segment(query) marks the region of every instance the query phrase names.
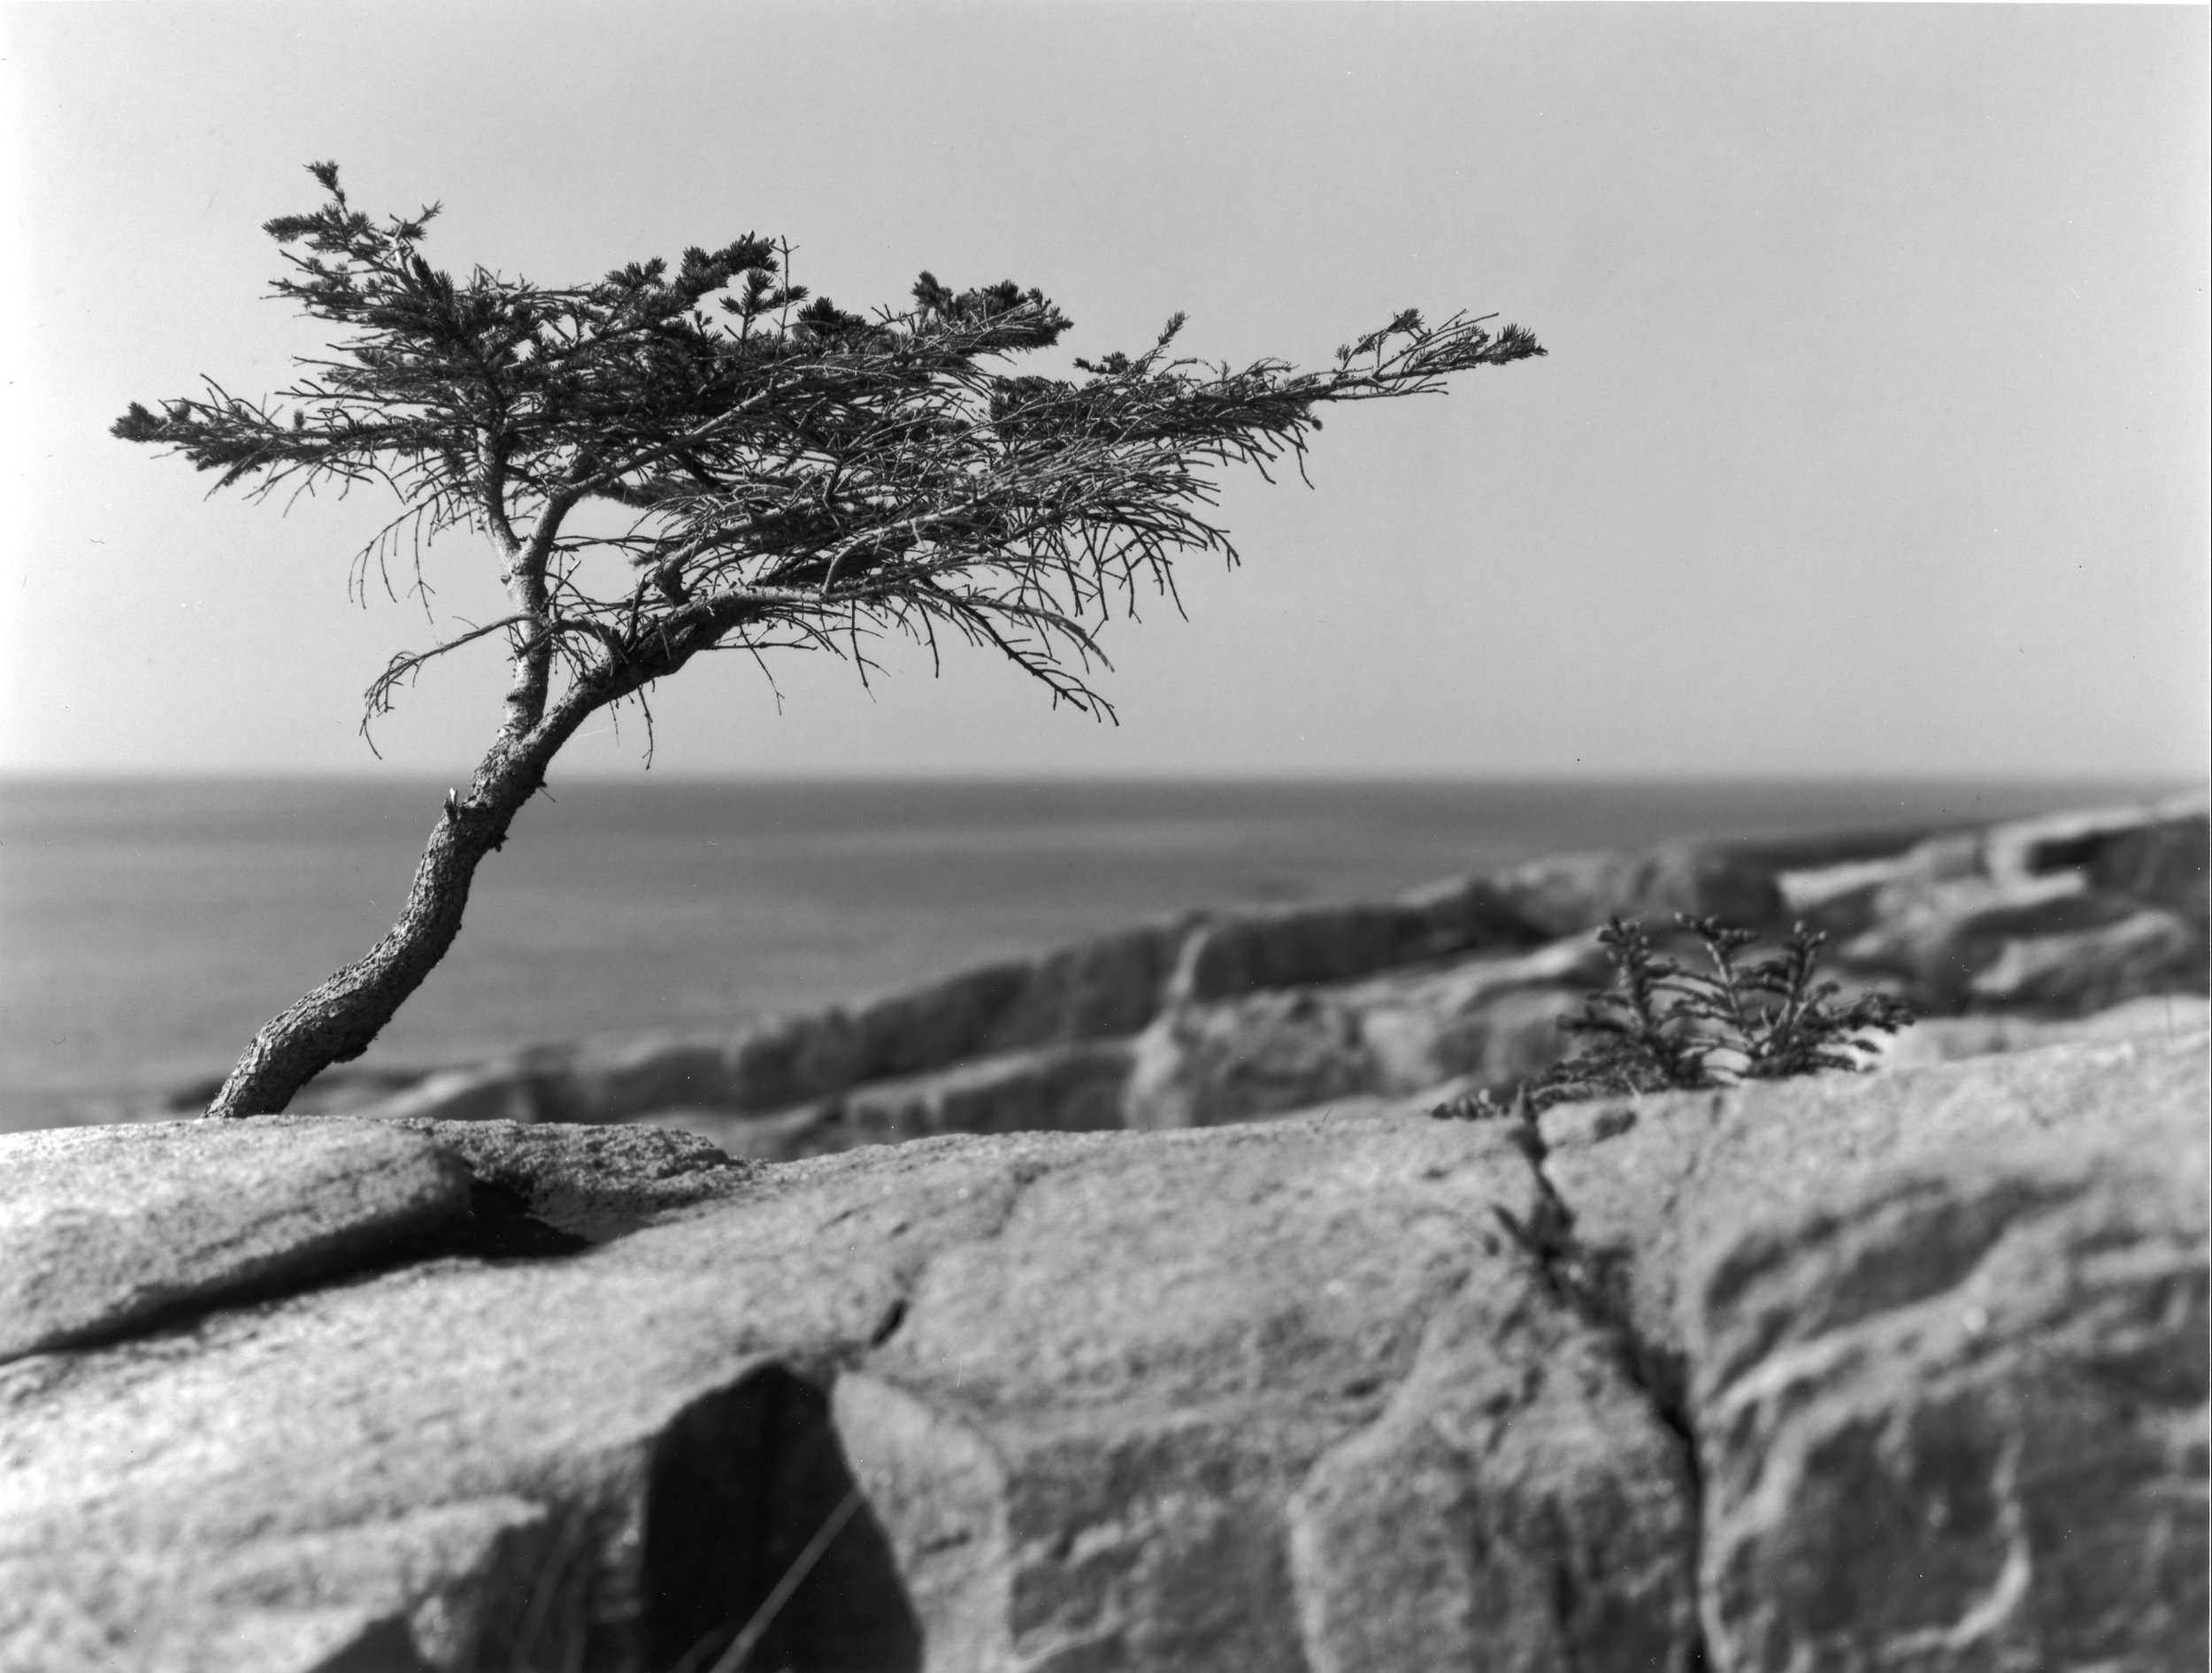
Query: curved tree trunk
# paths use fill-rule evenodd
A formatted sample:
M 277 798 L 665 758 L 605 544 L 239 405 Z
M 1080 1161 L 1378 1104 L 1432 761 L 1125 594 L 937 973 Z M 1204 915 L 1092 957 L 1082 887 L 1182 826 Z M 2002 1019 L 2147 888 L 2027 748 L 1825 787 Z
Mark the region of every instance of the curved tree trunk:
M 513 817 L 543 782 L 544 769 L 573 723 L 551 738 L 541 735 L 518 742 L 504 736 L 481 764 L 465 798 L 449 798 L 415 872 L 408 899 L 397 922 L 365 956 L 332 975 L 264 1026 L 230 1073 L 204 1114 L 219 1118 L 280 1112 L 305 1083 L 331 1063 L 358 1058 L 445 954 L 459 931 L 474 871 L 484 856 L 502 846 Z
M 214 1118 L 281 1112 L 304 1084 L 332 1063 L 358 1058 L 443 956 L 459 932 L 474 871 L 485 855 L 503 846 L 513 817 L 542 785 L 550 762 L 587 717 L 674 672 L 754 609 L 747 601 L 701 602 L 678 629 L 656 628 L 647 647 L 618 646 L 615 656 L 582 677 L 547 712 L 542 656 L 534 648 L 518 648 L 506 725 L 478 768 L 466 797 L 449 797 L 417 869 L 407 902 L 397 922 L 363 958 L 336 972 L 265 1025 L 239 1060 L 204 1114 Z

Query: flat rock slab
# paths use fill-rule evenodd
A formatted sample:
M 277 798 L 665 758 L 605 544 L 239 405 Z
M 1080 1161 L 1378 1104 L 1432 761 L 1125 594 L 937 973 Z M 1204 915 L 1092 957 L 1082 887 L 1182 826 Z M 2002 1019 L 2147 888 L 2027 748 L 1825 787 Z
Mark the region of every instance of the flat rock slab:
M 211 1302 L 241 1290 L 303 1285 L 431 1232 L 468 1213 L 469 1175 L 453 1155 L 426 1137 L 367 1122 L 326 1119 L 283 1126 L 184 1122 L 0 1135 L 0 1362 L 124 1331 L 166 1311 Z

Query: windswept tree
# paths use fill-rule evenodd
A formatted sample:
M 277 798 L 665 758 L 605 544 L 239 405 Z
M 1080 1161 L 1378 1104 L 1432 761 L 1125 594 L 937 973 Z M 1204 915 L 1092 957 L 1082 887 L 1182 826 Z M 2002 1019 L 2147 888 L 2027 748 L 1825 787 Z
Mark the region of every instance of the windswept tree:
M 1300 459 L 1324 405 L 1438 391 L 1450 373 L 1543 354 L 1531 333 L 1461 314 L 1432 326 L 1409 310 L 1309 372 L 1270 358 L 1237 370 L 1177 357 L 1178 314 L 1148 350 L 1074 362 L 1075 378 L 1005 375 L 1009 357 L 1056 345 L 1071 323 L 1044 295 L 1010 282 L 956 293 L 925 272 L 906 308 L 850 314 L 790 281 L 787 246 L 759 236 L 620 268 L 594 283 L 557 289 L 474 268 L 464 280 L 429 265 L 419 251 L 436 208 L 379 221 L 350 206 L 334 164 L 318 163 L 322 206 L 266 223 L 289 266 L 273 288 L 334 330 L 329 357 L 303 361 L 295 386 L 255 401 L 209 383 L 202 395 L 130 407 L 113 434 L 172 449 L 251 493 L 374 481 L 397 495 L 399 514 L 355 561 L 361 583 L 403 542 L 463 530 L 486 541 L 505 593 L 506 614 L 428 648 L 396 656 L 367 690 L 365 730 L 429 661 L 478 644 L 503 652 L 510 673 L 494 736 L 465 793 L 448 794 L 397 923 L 364 955 L 313 988 L 260 1030 L 209 1107 L 213 1117 L 279 1111 L 320 1070 L 360 1055 L 454 941 L 477 864 L 498 847 L 562 747 L 593 712 L 636 698 L 707 651 L 831 650 L 866 662 L 872 640 L 895 632 L 938 648 L 956 639 L 996 650 L 1075 710 L 1111 714 L 1093 687 L 1099 626 L 1150 587 L 1172 595 L 1174 559 L 1195 552 L 1236 553 L 1212 514 L 1218 468 Z

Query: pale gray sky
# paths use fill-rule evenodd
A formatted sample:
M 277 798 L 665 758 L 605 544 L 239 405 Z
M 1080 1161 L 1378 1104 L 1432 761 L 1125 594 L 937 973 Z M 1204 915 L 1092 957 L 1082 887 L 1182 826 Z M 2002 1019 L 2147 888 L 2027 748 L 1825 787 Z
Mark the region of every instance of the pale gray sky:
M 1187 623 L 1163 608 L 1109 634 L 1118 729 L 1049 710 L 1040 690 L 974 654 L 935 680 L 910 656 L 872 695 L 822 659 L 782 667 L 783 710 L 748 664 L 694 668 L 657 695 L 658 772 L 2200 774 L 2208 749 L 2208 14 L 2197 7 L 332 4 L 4 6 L 6 432 L 0 564 L 0 769 L 465 771 L 494 724 L 495 656 L 434 672 L 380 733 L 386 766 L 355 735 L 361 691 L 391 650 L 432 637 L 419 608 L 345 602 L 346 558 L 381 508 L 322 499 L 279 517 L 104 433 L 127 401 L 190 392 L 201 372 L 257 395 L 316 339 L 259 294 L 278 264 L 260 222 L 313 203 L 304 162 L 338 158 L 358 205 L 398 211 L 443 199 L 429 255 L 560 282 L 752 230 L 793 239 L 799 277 L 849 307 L 902 300 L 916 272 L 1041 286 L 1077 322 L 1075 353 L 1140 347 L 1179 308 L 1194 353 L 1313 361 L 1400 308 L 1496 310 L 1539 332 L 1550 358 L 1463 379 L 1449 398 L 1343 411 L 1317 442 L 1313 489 L 1237 479 L 1223 503 L 1247 565 L 1186 572 Z M 453 541 L 430 554 L 442 609 L 490 614 L 485 553 Z M 638 733 L 574 745 L 565 771 L 635 771 Z

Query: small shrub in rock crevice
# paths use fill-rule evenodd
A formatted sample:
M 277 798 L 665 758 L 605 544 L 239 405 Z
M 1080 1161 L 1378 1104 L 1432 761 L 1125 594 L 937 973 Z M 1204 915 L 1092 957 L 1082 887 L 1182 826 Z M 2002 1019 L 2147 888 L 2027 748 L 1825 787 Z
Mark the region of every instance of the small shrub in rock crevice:
M 1824 934 L 1796 925 L 1780 953 L 1762 959 L 1740 960 L 1757 935 L 1714 918 L 1678 915 L 1676 922 L 1702 944 L 1709 971 L 1694 970 L 1658 951 L 1640 922 L 1614 917 L 1598 935 L 1616 965 L 1616 986 L 1586 994 L 1580 1013 L 1560 1025 L 1588 1042 L 1578 1054 L 1524 1081 L 1509 1101 L 1481 1089 L 1436 1109 L 1439 1117 L 1481 1119 L 1516 1114 L 1527 1117 L 1555 1104 L 1599 1097 L 1731 1086 L 1744 1080 L 1792 1078 L 1829 1071 L 1862 1071 L 1877 1044 L 1873 1033 L 1894 1033 L 1916 1019 L 1910 1003 L 1891 994 L 1864 994 L 1839 1005 L 1839 984 L 1814 981 Z

